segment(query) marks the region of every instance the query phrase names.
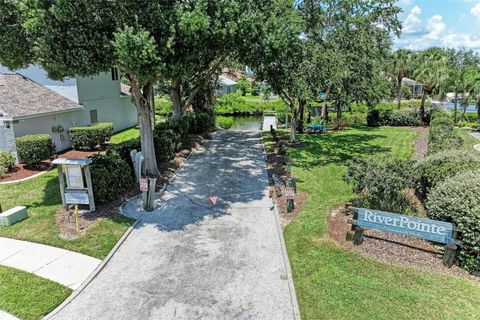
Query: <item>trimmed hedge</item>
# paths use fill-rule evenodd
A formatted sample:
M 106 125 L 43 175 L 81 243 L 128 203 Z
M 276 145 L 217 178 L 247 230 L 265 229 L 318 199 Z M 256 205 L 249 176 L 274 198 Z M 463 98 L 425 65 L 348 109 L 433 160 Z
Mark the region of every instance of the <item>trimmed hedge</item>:
M 412 109 L 402 109 L 398 110 L 386 109 L 372 109 L 368 114 L 366 119 L 368 127 L 389 126 L 420 126 L 422 123 L 421 119 L 417 111 Z
M 418 164 L 418 172 L 420 179 L 420 189 L 425 196 L 430 189 L 446 178 L 453 176 L 466 169 L 480 169 L 480 158 L 478 154 L 473 153 L 473 151 L 459 150 L 446 150 L 430 155 Z
M 15 166 L 15 158 L 11 152 L 9 151 L 0 151 L 0 176 L 2 176 L 2 172 L 5 173 L 7 172 Z
M 92 126 L 78 127 L 73 127 L 68 130 L 69 136 L 74 148 L 84 150 L 90 150 L 99 145 L 104 143 L 110 139 L 113 133 L 113 123 L 106 122 L 104 123 L 99 123 Z
M 429 140 L 428 150 L 430 154 L 440 152 L 446 150 L 457 149 L 461 148 L 463 144 L 463 139 L 459 135 L 454 132 L 453 128 L 454 124 L 452 118 L 443 111 L 435 110 L 432 114 L 432 119 L 430 123 Z
M 119 154 L 114 152 L 108 152 L 110 153 L 95 155 L 90 157 L 93 161 L 90 166 L 95 202 L 99 204 L 106 204 L 118 199 L 118 197 L 123 195 L 131 189 L 134 183 L 133 174 L 125 160 L 121 158 Z
M 463 247 L 459 254 L 458 260 L 460 265 L 470 272 L 476 273 L 480 273 L 480 201 L 480 170 L 474 170 L 465 172 L 448 178 L 433 188 L 429 194 L 426 203 L 427 211 L 430 218 L 454 223 L 458 227 L 462 230 Z
M 408 214 L 412 214 L 414 210 L 405 191 L 415 185 L 415 173 L 412 169 L 413 165 L 413 161 L 388 158 L 382 158 L 378 159 L 370 158 L 365 159 L 356 159 L 349 162 L 347 171 L 344 176 L 344 180 L 351 184 L 354 192 L 361 194 L 365 202 L 365 206 L 373 209 L 403 213 Z
M 16 141 L 17 153 L 19 157 L 21 162 L 28 164 L 37 164 L 52 157 L 54 151 L 54 147 L 51 136 L 47 134 L 36 134 L 32 135 L 28 135 L 17 138 Z

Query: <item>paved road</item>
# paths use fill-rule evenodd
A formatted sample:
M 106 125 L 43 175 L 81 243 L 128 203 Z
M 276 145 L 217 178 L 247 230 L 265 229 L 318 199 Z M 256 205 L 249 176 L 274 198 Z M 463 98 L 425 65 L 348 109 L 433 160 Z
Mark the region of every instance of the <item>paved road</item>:
M 75 299 L 56 315 L 54 319 L 219 319 L 297 319 L 294 295 L 277 216 L 266 193 L 268 179 L 265 166 L 262 142 L 258 132 L 218 131 L 213 140 L 207 142 L 203 151 L 194 154 L 180 170 L 177 177 L 158 201 L 156 210 L 152 213 L 144 213 L 138 200 L 131 201 L 123 208 L 126 214 L 141 220 L 104 269 Z M 220 197 L 220 203 L 214 207 L 206 199 L 214 194 Z
M 0 237 L 0 265 L 16 268 L 56 282 L 73 289 L 77 289 L 89 276 L 97 267 L 101 262 L 101 260 L 78 253 L 67 250 L 41 244 Z

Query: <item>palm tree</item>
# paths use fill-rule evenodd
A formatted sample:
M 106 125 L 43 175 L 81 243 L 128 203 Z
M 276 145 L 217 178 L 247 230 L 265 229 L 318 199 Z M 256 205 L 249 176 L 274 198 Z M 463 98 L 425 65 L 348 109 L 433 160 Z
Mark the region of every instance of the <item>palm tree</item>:
M 477 114 L 477 121 L 480 127 L 480 67 L 476 66 L 472 66 L 468 68 L 467 77 L 466 90 L 464 90 L 468 93 L 469 99 L 474 97 L 476 106 Z
M 421 103 L 419 113 L 421 118 L 425 123 L 425 103 L 427 96 L 431 94 L 435 89 L 439 89 L 443 85 L 444 85 L 448 77 L 448 58 L 444 50 L 440 48 L 431 48 L 424 51 L 420 54 L 419 64 L 418 67 L 414 73 L 416 80 L 423 83 L 423 90 Z
M 395 78 L 397 82 L 396 91 L 397 89 L 397 101 L 398 105 L 397 107 L 399 110 L 401 106 L 402 84 L 403 78 L 407 76 L 411 72 L 414 53 L 413 51 L 406 49 L 399 49 L 394 51 L 391 57 L 390 72 L 393 78 Z

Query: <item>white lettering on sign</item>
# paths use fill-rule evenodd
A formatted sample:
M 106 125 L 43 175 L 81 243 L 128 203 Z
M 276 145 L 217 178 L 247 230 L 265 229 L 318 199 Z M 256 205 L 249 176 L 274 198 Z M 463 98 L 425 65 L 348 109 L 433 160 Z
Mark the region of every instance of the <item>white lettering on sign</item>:
M 434 233 L 440 235 L 446 235 L 446 227 L 438 226 L 434 224 L 429 224 L 415 221 L 411 220 L 407 217 L 403 216 L 399 218 L 386 217 L 379 215 L 372 211 L 366 210 L 364 218 L 365 222 L 366 221 L 383 224 L 391 226 L 406 228 L 413 230 L 431 233 Z
M 362 227 L 380 230 L 402 234 L 442 243 L 451 243 L 452 239 L 453 227 L 451 223 L 416 217 L 402 215 L 364 208 L 360 208 L 358 211 L 358 225 Z

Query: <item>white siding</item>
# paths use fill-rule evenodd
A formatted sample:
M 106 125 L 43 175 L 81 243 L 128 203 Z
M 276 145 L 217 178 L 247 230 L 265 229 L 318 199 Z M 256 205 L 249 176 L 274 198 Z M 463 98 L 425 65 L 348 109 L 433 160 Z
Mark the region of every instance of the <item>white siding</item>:
M 0 121 L 0 151 L 6 151 L 4 150 L 12 151 L 12 152 L 16 158 L 16 149 L 14 131 L 11 122 L 10 123 L 10 128 L 6 128 L 3 121 Z

